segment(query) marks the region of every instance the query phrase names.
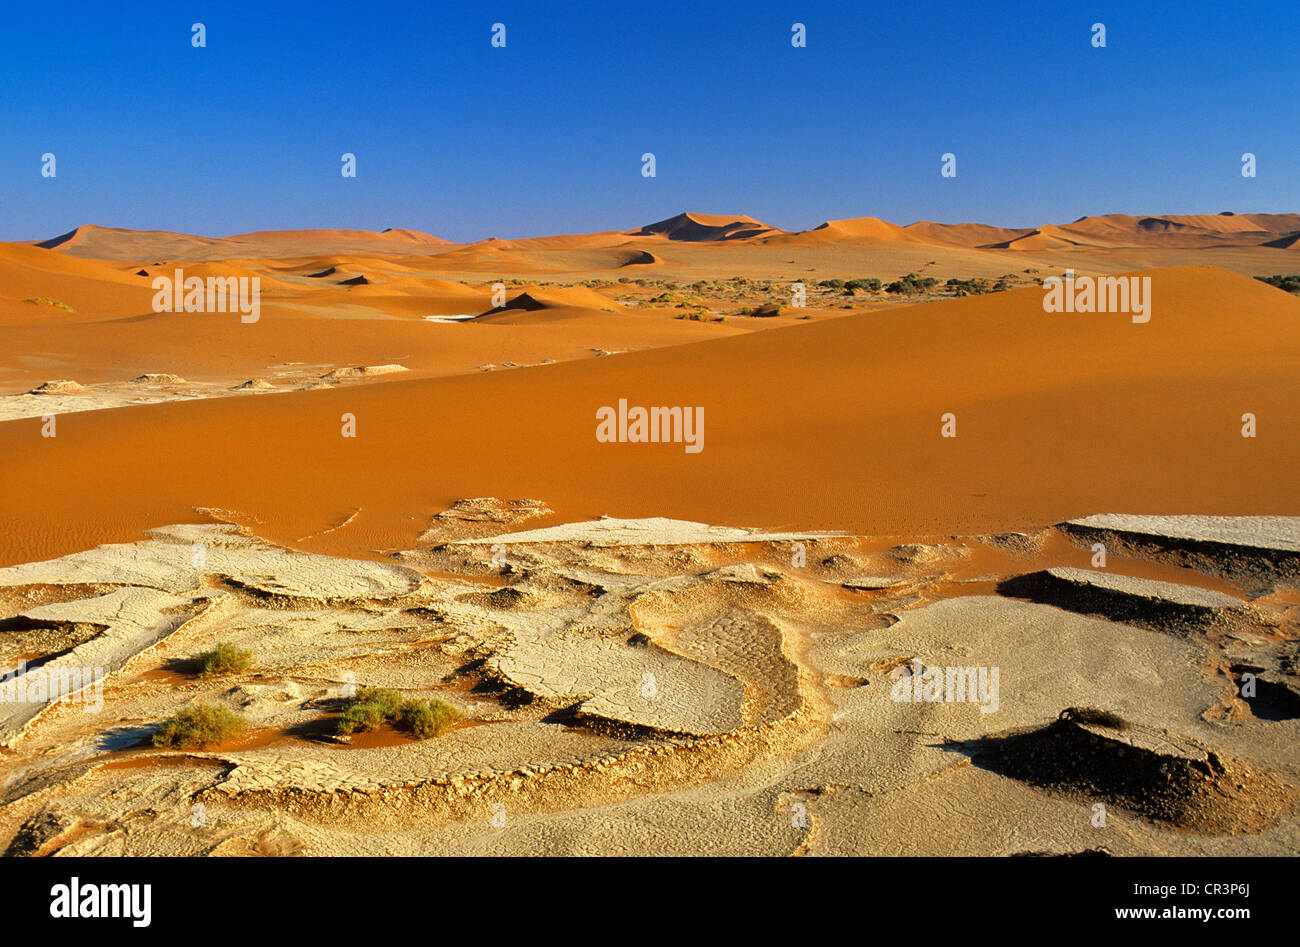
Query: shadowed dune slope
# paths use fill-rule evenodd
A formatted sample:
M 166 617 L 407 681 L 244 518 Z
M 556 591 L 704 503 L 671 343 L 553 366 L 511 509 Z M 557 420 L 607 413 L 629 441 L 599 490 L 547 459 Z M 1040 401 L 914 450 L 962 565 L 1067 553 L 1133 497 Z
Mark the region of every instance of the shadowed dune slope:
M 630 234 L 634 236 L 663 236 L 676 241 L 710 241 L 744 239 L 780 233 L 781 231 L 745 215 L 728 216 L 724 215 L 709 215 L 687 212 L 647 225 Z
M 1037 288 L 948 301 L 601 359 L 452 378 L 402 380 L 355 388 L 138 407 L 61 416 L 55 438 L 42 438 L 38 419 L 0 424 L 2 561 L 42 558 L 108 541 L 135 539 L 149 526 L 194 520 L 195 505 L 239 511 L 267 537 L 291 544 L 360 510 L 348 525 L 304 544 L 312 549 L 353 554 L 411 545 L 430 515 L 462 496 L 536 497 L 558 512 L 554 522 L 598 515 L 679 517 L 723 524 L 838 529 L 892 535 L 992 531 L 1116 509 L 1153 513 L 1300 514 L 1300 481 L 1294 476 L 1300 419 L 1294 395 L 1300 356 L 1300 300 L 1249 278 L 1207 266 L 1152 271 L 1152 322 L 1137 326 L 1124 314 L 1044 314 Z M 704 407 L 704 450 L 688 455 L 681 444 L 597 443 L 595 411 L 622 398 L 633 404 Z M 958 437 L 939 437 L 944 412 L 957 414 Z M 1240 436 L 1245 411 L 1258 417 L 1258 438 Z M 345 413 L 356 417 L 356 438 L 340 436 Z
M 945 242 L 954 243 L 973 248 L 1008 242 L 1031 233 L 1034 228 L 1005 228 L 975 223 L 963 223 L 950 225 L 927 221 L 917 221 L 903 229 Z
M 525 324 L 544 323 L 558 315 L 578 315 L 605 310 L 613 313 L 623 309 L 610 298 L 587 287 L 576 286 L 572 287 L 543 287 L 520 293 L 508 300 L 504 306 L 494 308 L 476 317 L 475 322 L 493 324 Z

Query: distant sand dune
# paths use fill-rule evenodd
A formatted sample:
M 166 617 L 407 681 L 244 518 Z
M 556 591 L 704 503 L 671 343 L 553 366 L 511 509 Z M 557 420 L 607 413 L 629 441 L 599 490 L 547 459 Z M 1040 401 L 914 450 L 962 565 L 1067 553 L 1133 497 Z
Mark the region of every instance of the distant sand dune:
M 235 257 L 276 257 L 316 252 L 340 252 L 362 249 L 399 253 L 425 253 L 451 245 L 446 241 L 430 235 L 407 230 L 368 231 L 342 230 L 268 231 L 213 238 L 163 231 L 134 231 L 91 225 L 84 225 L 69 232 L 36 244 L 40 248 L 54 249 L 75 256 L 138 262 L 220 260 Z
M 843 242 L 871 244 L 923 244 L 940 245 L 949 242 L 926 234 L 912 231 L 894 224 L 872 217 L 827 221 L 815 229 L 794 234 L 783 234 L 771 237 L 766 242 L 784 245 L 810 245 Z
M 771 235 L 782 232 L 746 215 L 731 217 L 720 215 L 709 215 L 687 212 L 644 226 L 633 234 L 637 236 L 663 236 L 671 240 L 692 242 L 745 239 Z

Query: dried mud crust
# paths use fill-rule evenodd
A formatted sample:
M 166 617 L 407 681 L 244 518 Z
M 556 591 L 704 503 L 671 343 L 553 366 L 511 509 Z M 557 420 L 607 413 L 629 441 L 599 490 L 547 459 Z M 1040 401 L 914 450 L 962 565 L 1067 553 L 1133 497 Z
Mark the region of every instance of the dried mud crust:
M 1094 851 L 1096 840 L 1069 827 L 1079 803 L 1102 800 L 1152 827 L 1107 841 L 1113 854 L 1189 849 L 1194 839 L 1245 838 L 1249 851 L 1280 852 L 1292 834 L 1289 692 L 1294 634 L 1276 605 L 1188 584 L 1179 568 L 1149 567 L 1119 585 L 1157 618 L 1172 605 L 1210 605 L 1207 613 L 1158 635 L 1126 616 L 995 594 L 1012 576 L 1069 571 L 1071 546 L 1052 530 L 989 537 L 881 540 L 808 533 L 766 533 L 667 520 L 602 520 L 512 534 L 499 532 L 546 509 L 540 502 L 477 498 L 452 505 L 446 526 L 463 537 L 400 553 L 388 564 L 292 552 L 224 524 L 156 528 L 146 540 L 0 570 L 0 622 L 87 631 L 78 647 L 113 655 L 100 716 L 49 703 L 9 733 L 12 754 L 1 761 L 0 840 L 15 854 L 274 854 L 381 851 L 714 851 L 796 854 L 913 850 L 889 826 L 946 819 L 951 805 L 995 808 L 1022 822 L 971 833 L 955 852 L 1005 854 L 1009 827 L 1025 851 Z M 415 742 L 395 732 L 336 738 L 331 727 L 348 686 L 369 684 L 451 703 L 465 718 L 437 739 Z M 1000 665 L 1003 694 L 991 714 L 971 703 L 898 703 L 889 671 L 916 661 L 926 667 Z M 220 703 L 248 717 L 249 737 L 181 752 L 145 748 L 158 721 L 191 703 Z M 208 680 L 191 674 L 192 655 L 223 641 L 254 652 L 252 669 Z M 1260 695 L 1233 699 L 1248 711 L 1211 719 L 1228 673 L 1257 673 Z M 487 819 L 498 805 L 532 828 L 531 842 L 496 830 Z M 1119 721 L 1076 713 L 1042 724 L 1087 701 L 1117 708 Z M 210 824 L 196 829 L 189 811 L 206 806 Z M 805 545 L 807 567 L 791 564 L 793 543 Z M 789 822 L 795 803 L 806 808 L 806 824 Z

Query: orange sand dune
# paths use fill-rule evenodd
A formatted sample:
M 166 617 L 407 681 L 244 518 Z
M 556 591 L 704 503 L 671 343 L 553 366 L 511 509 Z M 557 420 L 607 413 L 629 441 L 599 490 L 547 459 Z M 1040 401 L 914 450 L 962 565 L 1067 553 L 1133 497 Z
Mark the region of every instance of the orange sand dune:
M 0 560 L 12 563 L 139 536 L 148 526 L 194 519 L 196 505 L 237 511 L 261 534 L 291 544 L 360 510 L 349 525 L 305 544 L 310 548 L 353 554 L 411 544 L 429 516 L 461 496 L 542 498 L 565 520 L 599 515 L 674 516 L 727 524 L 843 529 L 878 534 L 962 533 L 1021 527 L 1093 512 L 1300 514 L 1300 482 L 1294 474 L 1300 429 L 1294 382 L 1300 359 L 1300 300 L 1241 275 L 1208 266 L 1153 271 L 1151 323 L 1135 326 L 1125 314 L 1044 314 L 1038 288 L 958 299 L 605 358 L 450 378 L 423 378 L 236 400 L 177 403 L 61 416 L 55 438 L 42 438 L 38 420 L 1 423 Z M 594 437 L 597 408 L 631 405 L 704 407 L 704 450 L 689 455 L 680 444 L 598 443 Z M 958 437 L 939 437 L 944 412 L 957 415 Z M 1240 436 L 1242 413 L 1258 417 L 1258 438 Z M 355 417 L 357 437 L 341 437 L 343 415 Z M 528 331 L 520 327 L 481 326 L 479 331 Z
M 686 212 L 645 226 L 636 231 L 628 232 L 634 236 L 662 236 L 670 240 L 695 242 L 746 239 L 782 233 L 778 228 L 774 228 L 746 215 L 711 215 Z
M 1071 228 L 1046 225 L 1021 236 L 987 247 L 989 249 L 1006 249 L 1026 251 L 1041 251 L 1045 250 L 1090 247 L 1099 248 L 1125 245 L 1120 241 L 1108 237 L 1075 230 Z
M 941 241 L 974 248 L 1006 243 L 1031 233 L 1033 228 L 1011 229 L 973 223 L 965 223 L 949 225 L 928 221 L 919 221 L 909 225 L 905 229 Z
M 514 272 L 521 269 L 517 262 L 517 255 L 511 255 L 505 247 L 487 241 L 458 247 L 438 253 L 430 259 L 443 269 L 454 270 L 469 270 L 490 267 L 503 269 L 509 266 Z
M 405 274 L 418 271 L 418 264 L 413 258 L 404 256 L 389 258 L 356 254 L 330 254 L 315 257 L 305 260 L 272 260 L 263 263 L 277 269 L 284 269 L 299 275 L 310 276 L 330 268 L 340 271 L 360 272 L 366 270 Z
M 647 250 L 641 249 L 630 249 L 619 255 L 619 267 L 625 267 L 649 266 L 661 262 L 659 257 Z
M 614 231 L 503 240 L 499 238 L 488 238 L 471 246 L 489 246 L 501 249 L 541 250 L 566 250 L 604 248 L 627 243 L 627 233 Z
M 872 217 L 861 217 L 848 219 L 828 221 L 813 229 L 793 234 L 782 234 L 768 238 L 765 243 L 791 246 L 809 246 L 842 242 L 869 244 L 904 244 L 945 245 L 946 240 L 918 232 Z
M 89 319 L 115 318 L 149 311 L 153 294 L 150 278 L 97 261 L 73 258 L 23 244 L 0 243 L 0 326 L 29 323 L 48 324 L 66 322 L 83 322 Z M 53 299 L 71 306 L 75 313 L 53 306 L 38 307 L 24 301 L 31 298 Z
M 1300 214 L 1228 214 L 1165 215 L 1155 218 L 1142 218 L 1142 220 L 1166 220 L 1183 227 L 1198 229 L 1217 234 L 1253 233 L 1276 233 L 1300 230 Z M 1123 218 L 1127 215 L 1106 215 L 1111 219 Z M 1089 217 L 1086 221 L 1107 219 Z
M 1124 246 L 1187 248 L 1226 246 L 1268 246 L 1280 236 L 1300 231 L 1300 214 L 1226 214 L 1166 215 L 1140 217 L 1124 214 L 1115 214 L 1084 217 L 1060 229 L 1074 235 L 1085 234 L 1095 235 Z
M 234 257 L 278 257 L 362 250 L 392 253 L 429 253 L 452 245 L 440 238 L 410 230 L 367 231 L 363 230 L 324 230 L 266 231 L 213 238 L 163 231 L 135 231 L 84 224 L 70 232 L 35 245 L 82 257 L 152 263 L 177 260 L 222 260 Z
M 1300 214 L 1235 214 L 1213 214 L 1140 216 L 1124 214 L 1086 216 L 1066 225 L 1047 225 L 1037 228 L 1011 229 L 975 224 L 948 225 L 925 221 L 912 224 L 904 229 L 970 247 L 1048 250 L 1081 247 L 1152 247 L 1188 249 L 1231 246 L 1283 246 L 1300 231 Z
M 261 232 L 216 238 L 161 232 L 139 232 L 88 226 L 40 244 L 56 254 L 126 262 L 119 275 L 134 275 L 134 267 L 156 268 L 158 263 L 236 261 L 289 278 L 305 279 L 333 267 L 341 280 L 362 275 L 373 285 L 396 273 L 435 277 L 512 278 L 552 275 L 575 282 L 627 266 L 654 265 L 656 278 L 695 280 L 719 274 L 785 278 L 872 275 L 891 278 L 919 268 L 936 255 L 953 276 L 992 275 L 1023 262 L 997 258 L 998 252 L 1039 255 L 1026 262 L 1057 267 L 1055 257 L 1082 272 L 1206 262 L 1258 274 L 1286 264 L 1274 251 L 1294 248 L 1300 229 L 1300 214 L 1216 214 L 1148 216 L 1114 214 L 1081 218 L 1073 223 L 1021 229 L 921 221 L 904 228 L 870 216 L 831 221 L 811 230 L 789 233 L 746 216 L 684 213 L 632 230 L 507 239 L 492 238 L 458 245 L 415 231 L 306 230 Z
M 625 310 L 604 296 L 599 308 L 565 306 L 565 302 L 596 302 L 579 288 L 541 290 L 551 307 L 534 313 L 512 310 L 504 313 L 499 326 L 478 318 L 458 324 L 430 323 L 425 316 L 481 314 L 491 306 L 491 291 L 450 284 L 448 293 L 427 292 L 428 280 L 421 295 L 396 295 L 382 287 L 337 287 L 315 292 L 275 292 L 264 297 L 259 323 L 246 325 L 231 313 L 152 313 L 149 291 L 137 297 L 140 304 L 135 313 L 109 318 L 20 302 L 13 303 L 17 316 L 6 324 L 0 345 L 0 394 L 16 394 L 55 378 L 70 378 L 87 385 L 122 381 L 150 372 L 172 372 L 192 381 L 238 383 L 249 379 L 314 376 L 343 365 L 399 363 L 410 369 L 409 378 L 477 372 L 482 365 L 509 362 L 521 365 L 595 357 L 598 351 L 651 348 L 753 331 L 744 319 L 721 324 L 702 324 L 674 319 L 675 312 L 645 308 Z M 7 311 L 0 300 L 0 320 Z
M 218 238 L 224 242 L 253 245 L 260 244 L 338 243 L 353 246 L 364 244 L 397 253 L 406 252 L 427 252 L 425 247 L 451 246 L 450 241 L 425 233 L 403 228 L 390 228 L 383 231 L 326 229 L 259 231 Z
M 547 322 L 559 317 L 574 316 L 595 311 L 619 312 L 624 308 L 606 296 L 585 286 L 568 287 L 542 287 L 523 292 L 507 300 L 504 306 L 492 309 L 476 318 L 475 322 L 501 324 L 524 325 Z

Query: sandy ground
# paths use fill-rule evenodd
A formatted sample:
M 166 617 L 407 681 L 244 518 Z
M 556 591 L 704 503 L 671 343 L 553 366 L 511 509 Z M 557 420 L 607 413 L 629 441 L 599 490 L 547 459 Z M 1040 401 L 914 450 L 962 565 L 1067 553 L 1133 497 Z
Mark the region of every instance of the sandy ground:
M 197 506 L 233 511 L 269 539 L 290 543 L 360 514 L 307 548 L 356 555 L 409 547 L 429 516 L 464 496 L 543 496 L 564 519 L 664 515 L 728 525 L 828 529 L 888 535 L 1004 530 L 1119 508 L 1154 512 L 1287 513 L 1298 507 L 1293 452 L 1300 432 L 1293 394 L 1300 339 L 1294 331 L 1300 300 L 1259 282 L 1212 266 L 1149 270 L 1155 302 L 1151 323 L 1136 325 L 1125 314 L 1043 314 L 1041 289 L 1027 289 L 845 316 L 605 357 L 433 378 L 403 373 L 358 385 L 249 398 L 210 399 L 60 415 L 54 437 L 43 437 L 40 417 L 0 424 L 5 465 L 0 560 L 17 562 L 133 538 L 157 524 L 192 520 Z M 624 399 L 631 404 L 703 407 L 705 449 L 692 455 L 679 444 L 609 444 L 596 441 L 596 411 Z M 942 417 L 956 415 L 956 438 L 942 438 Z M 1241 436 L 1246 412 L 1257 417 L 1257 437 Z M 438 324 L 435 330 L 474 333 L 480 327 Z M 355 419 L 356 437 L 344 437 L 346 415 Z M 708 332 L 713 325 L 664 320 Z M 556 332 L 583 332 L 565 319 Z M 246 443 L 253 451 L 212 449 Z
M 1025 229 L 848 219 L 792 235 L 743 217 L 680 216 L 630 231 L 456 245 L 414 232 L 301 231 L 214 238 L 84 228 L 44 245 L 0 244 L 0 654 L 32 671 L 95 665 L 107 674 L 102 708 L 16 698 L 0 712 L 0 829 L 12 853 L 480 853 L 1013 854 L 1032 851 L 1294 854 L 1297 696 L 1296 379 L 1300 300 L 1250 277 L 1296 272 L 1296 215 L 1111 216 Z M 349 682 L 452 700 L 468 723 L 428 742 L 385 731 L 340 742 L 327 731 Z M 1070 270 L 1151 278 L 1152 320 L 1138 325 L 1125 313 L 1044 313 L 1040 278 Z M 151 279 L 178 269 L 197 275 L 261 278 L 261 314 L 153 312 Z M 146 748 L 158 720 L 199 698 L 244 712 L 254 732 L 233 744 L 177 753 Z M 899 667 L 998 667 L 1004 685 L 999 706 L 892 699 Z M 597 411 L 621 403 L 702 411 L 702 445 L 601 442 Z M 184 659 L 220 640 L 253 649 L 255 668 L 225 680 L 192 677 Z M 845 280 L 911 275 L 937 281 L 915 294 L 843 286 Z M 956 298 L 955 282 L 978 277 L 1005 290 Z M 1259 677 L 1258 694 L 1237 693 L 1245 673 Z

